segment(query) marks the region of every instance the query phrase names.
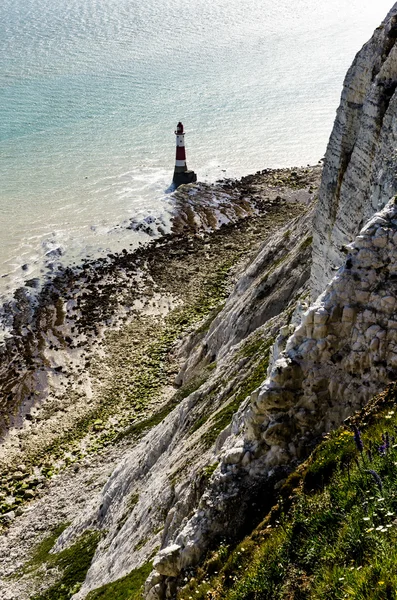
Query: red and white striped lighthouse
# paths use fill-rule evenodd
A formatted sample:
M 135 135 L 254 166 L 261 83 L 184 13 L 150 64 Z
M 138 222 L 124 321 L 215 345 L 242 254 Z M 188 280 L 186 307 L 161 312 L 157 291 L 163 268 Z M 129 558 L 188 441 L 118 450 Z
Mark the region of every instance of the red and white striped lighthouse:
M 185 145 L 184 136 L 184 130 L 183 123 L 179 122 L 176 129 L 175 133 L 176 137 L 176 154 L 175 169 L 175 173 L 182 173 L 187 170 L 186 159 Z
M 197 177 L 195 173 L 187 169 L 184 136 L 185 136 L 183 124 L 179 122 L 175 131 L 176 139 L 176 156 L 174 174 L 173 178 L 173 182 L 177 188 L 181 184 L 191 183 L 197 181 Z

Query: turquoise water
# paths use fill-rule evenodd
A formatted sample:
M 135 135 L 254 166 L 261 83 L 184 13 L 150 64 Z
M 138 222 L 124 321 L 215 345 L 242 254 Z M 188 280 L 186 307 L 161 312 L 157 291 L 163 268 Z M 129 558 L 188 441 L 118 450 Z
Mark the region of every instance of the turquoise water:
M 60 248 L 65 262 L 88 254 L 95 256 L 104 249 L 114 250 L 137 242 L 137 235 L 114 226 L 132 218 L 163 211 L 169 199 L 164 193 L 171 180 L 174 160 L 174 128 L 179 119 L 185 124 L 188 166 L 196 171 L 200 180 L 213 181 L 222 176 L 238 176 L 267 167 L 299 165 L 316 162 L 323 156 L 339 100 L 344 75 L 355 54 L 390 9 L 390 1 L 331 0 L 324 4 L 314 0 L 271 0 L 195 0 L 194 4 L 179 0 L 161 0 L 142 2 L 135 0 L 2 0 L 0 7 L 0 271 L 0 293 L 10 292 L 20 280 L 44 271 L 43 258 L 48 251 Z

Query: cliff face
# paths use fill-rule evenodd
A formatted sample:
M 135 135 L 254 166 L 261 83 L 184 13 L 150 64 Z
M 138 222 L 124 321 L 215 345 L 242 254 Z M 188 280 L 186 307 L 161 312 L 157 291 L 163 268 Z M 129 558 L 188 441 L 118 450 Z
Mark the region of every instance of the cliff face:
M 208 543 L 216 536 L 226 531 L 221 505 L 230 517 L 229 528 L 236 533 L 242 528 L 244 520 L 242 507 L 250 508 L 253 494 L 258 493 L 262 484 L 254 480 L 238 498 L 239 510 L 233 510 L 226 500 L 220 504 L 216 501 L 216 518 L 199 520 L 209 488 L 212 474 L 220 459 L 220 451 L 231 432 L 230 422 L 233 414 L 266 376 L 274 340 L 282 330 L 281 340 L 288 336 L 291 314 L 300 295 L 306 293 L 310 267 L 312 209 L 279 232 L 264 246 L 242 277 L 219 315 L 205 332 L 198 332 L 187 341 L 183 354 L 191 356 L 177 377 L 188 386 L 195 381 L 198 388 L 181 401 L 179 405 L 130 452 L 114 472 L 100 495 L 93 503 L 60 538 L 55 549 L 59 550 L 70 544 L 85 531 L 94 528 L 104 532 L 104 537 L 99 546 L 82 588 L 75 599 L 85 598 L 89 591 L 122 577 L 145 562 L 159 548 L 167 548 L 165 561 L 161 552 L 155 561 L 159 566 L 147 585 L 148 597 L 161 597 L 166 590 L 171 589 L 182 565 L 179 555 L 181 536 L 186 537 L 185 528 L 192 532 L 184 547 L 187 553 L 183 566 L 196 563 Z M 198 540 L 196 530 L 197 521 L 200 529 L 206 526 L 205 543 Z M 228 472 L 221 475 L 223 487 L 232 483 Z M 275 307 L 288 309 L 274 317 Z M 215 493 L 221 498 L 220 487 Z M 225 488 L 227 499 L 232 498 Z
M 344 259 L 343 246 L 351 242 L 371 215 L 382 208 L 397 191 L 397 178 L 396 174 L 397 158 L 396 148 L 397 140 L 396 116 L 397 106 L 397 96 L 395 92 L 397 84 L 397 4 L 395 4 L 384 21 L 370 40 L 357 55 L 346 76 L 340 103 L 325 157 L 323 176 L 319 196 L 318 208 L 314 222 L 313 246 L 312 291 L 314 299 L 322 291 Z
M 389 383 L 397 379 L 397 320 L 395 316 L 397 297 L 397 209 L 393 201 L 370 220 L 352 245 L 345 263 L 313 306 L 304 313 L 301 323 L 287 342 L 285 350 L 272 367 L 269 376 L 242 406 L 233 419 L 233 425 L 218 443 L 214 457 L 218 465 L 196 511 L 174 539 L 174 543 L 161 551 L 155 562 L 157 570 L 152 580 L 158 586 L 156 593 L 151 592 L 150 597 L 161 597 L 165 584 L 165 576 L 176 576 L 202 556 L 216 534 L 231 535 L 236 525 L 233 516 L 238 501 L 241 514 L 253 498 L 255 490 L 261 488 L 265 495 L 271 495 L 273 477 L 281 478 L 284 471 L 304 458 L 315 440 L 338 425 Z
M 129 454 L 115 471 L 98 499 L 59 539 L 56 551 L 68 545 L 85 530 L 95 527 L 103 531 L 104 535 L 77 599 L 84 598 L 89 590 L 120 578 L 146 561 L 156 548 L 161 548 L 154 559 L 154 569 L 146 584 L 146 597 L 153 600 L 168 597 L 184 582 L 179 577 L 201 559 L 207 549 L 221 536 L 237 537 L 255 516 L 258 497 L 262 506 L 272 502 L 274 485 L 305 457 L 322 434 L 334 428 L 397 377 L 397 322 L 395 315 L 397 296 L 397 208 L 393 201 L 369 221 L 349 248 L 345 263 L 316 302 L 299 319 L 299 310 L 294 312 L 297 297 L 305 297 L 304 274 L 309 246 L 310 213 L 293 223 L 263 248 L 236 286 L 225 307 L 203 336 L 198 334 L 188 342 L 190 357 L 180 375 L 181 380 L 207 371 L 207 379 L 193 392 Z M 276 290 L 285 302 L 286 310 L 273 318 L 264 298 L 257 292 L 269 281 L 277 303 Z M 250 330 L 250 317 L 262 313 L 262 323 Z M 229 409 L 229 414 L 237 410 L 230 424 L 220 418 Z M 245 334 L 238 334 L 243 315 L 248 326 Z M 279 256 L 279 263 L 271 268 L 268 257 Z M 270 350 L 276 336 L 277 350 L 271 361 Z M 297 320 L 301 322 L 288 339 L 289 332 Z M 218 359 L 214 370 L 208 357 Z M 229 338 L 238 342 L 230 347 Z M 268 379 L 264 375 L 269 361 Z

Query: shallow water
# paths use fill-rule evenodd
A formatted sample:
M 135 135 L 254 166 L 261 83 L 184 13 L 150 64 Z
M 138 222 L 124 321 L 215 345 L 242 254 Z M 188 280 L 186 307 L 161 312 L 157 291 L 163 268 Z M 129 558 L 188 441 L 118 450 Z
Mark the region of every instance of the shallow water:
M 0 7 L 0 241 L 0 295 L 11 291 L 18 282 L 47 270 L 42 264 L 46 253 L 53 251 L 66 261 L 137 243 L 138 235 L 114 225 L 162 211 L 169 200 L 164 193 L 172 177 L 174 157 L 174 129 L 178 119 L 185 123 L 188 165 L 198 173 L 198 179 L 211 181 L 224 176 L 238 176 L 267 167 L 315 163 L 323 156 L 337 107 L 344 75 L 354 56 L 389 10 L 390 1 L 333 0 L 323 4 L 314 0 L 280 1 L 260 0 L 197 0 L 189 5 L 179 0 L 159 0 L 144 3 L 130 0 L 3 0 Z

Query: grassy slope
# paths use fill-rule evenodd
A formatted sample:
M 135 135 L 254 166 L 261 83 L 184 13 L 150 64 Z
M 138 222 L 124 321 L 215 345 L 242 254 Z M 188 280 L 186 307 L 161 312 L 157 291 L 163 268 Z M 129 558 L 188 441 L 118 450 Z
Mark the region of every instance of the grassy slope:
M 126 576 L 116 581 L 101 587 L 89 593 L 86 600 L 141 600 L 143 585 L 145 581 L 152 569 L 152 563 L 148 562 L 141 567 L 134 570 Z
M 52 554 L 51 550 L 57 538 L 67 526 L 66 522 L 60 525 L 45 538 L 40 543 L 35 549 L 32 555 L 21 570 L 16 574 L 17 578 L 26 576 L 37 581 L 38 584 L 44 584 L 45 590 L 34 593 L 30 596 L 31 600 L 69 600 L 80 588 L 91 562 L 100 538 L 99 532 L 89 531 L 83 535 L 70 547 L 56 554 Z
M 226 541 L 208 555 L 204 564 L 188 577 L 189 581 L 179 593 L 178 599 L 277 600 L 341 600 L 347 598 L 358 600 L 385 600 L 397 598 L 397 409 L 395 405 L 397 386 L 392 386 L 388 391 L 377 397 L 369 407 L 348 424 L 328 436 L 315 450 L 309 460 L 287 479 L 280 491 L 279 503 L 256 529 L 235 548 L 231 549 Z M 361 431 L 364 448 L 361 453 L 356 445 L 353 430 L 354 421 Z
M 79 590 L 84 580 L 101 537 L 98 531 L 89 531 L 83 534 L 73 545 L 59 553 L 53 554 L 51 550 L 59 536 L 68 524 L 64 523 L 58 526 L 36 546 L 31 556 L 22 569 L 17 573 L 17 577 L 28 577 L 36 581 L 39 587 L 45 588 L 40 591 L 31 593 L 30 600 L 70 600 Z M 143 585 L 152 569 L 152 563 L 148 561 L 139 568 L 132 571 L 123 578 L 94 590 L 88 594 L 87 600 L 140 600 L 142 596 Z

